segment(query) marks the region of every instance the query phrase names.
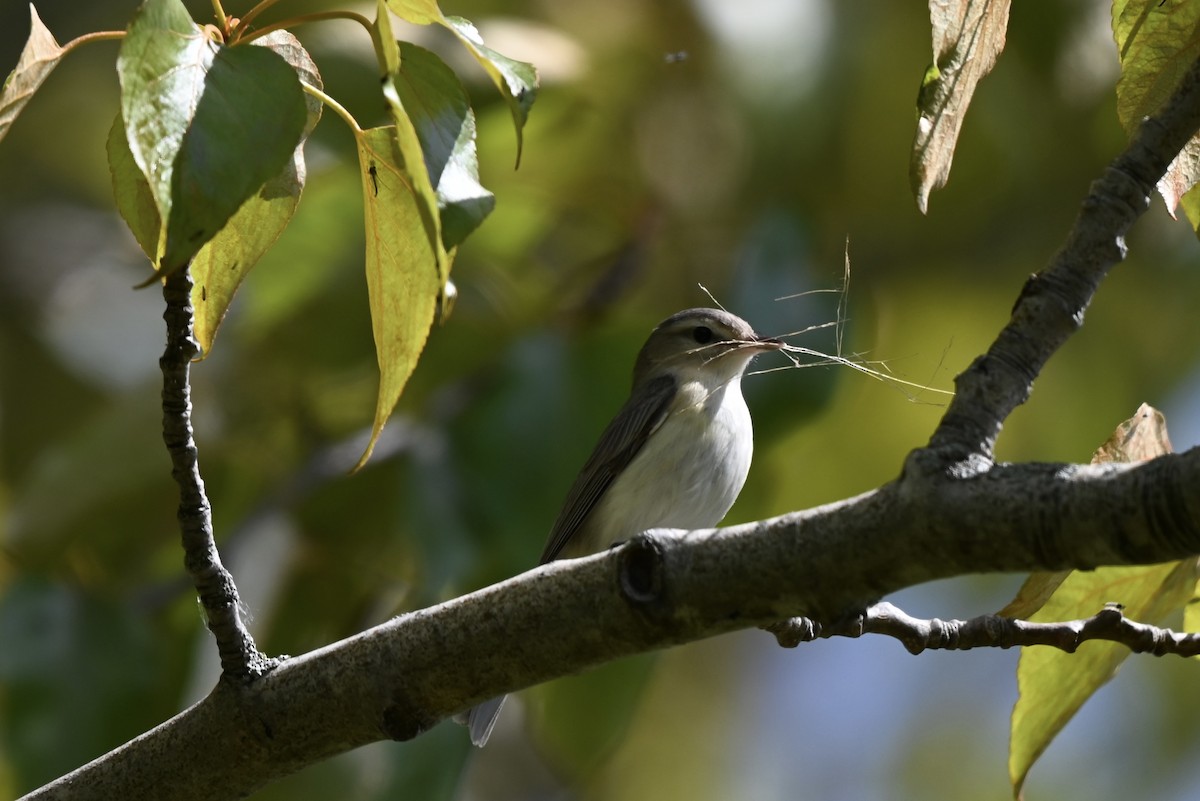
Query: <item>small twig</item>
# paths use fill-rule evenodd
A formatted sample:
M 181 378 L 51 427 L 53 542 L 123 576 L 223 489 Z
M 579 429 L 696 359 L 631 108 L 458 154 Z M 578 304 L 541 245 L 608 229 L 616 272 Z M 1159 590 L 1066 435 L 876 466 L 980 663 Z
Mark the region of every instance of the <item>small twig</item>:
M 1125 617 L 1120 604 L 1109 604 L 1089 618 L 1051 623 L 1038 623 L 995 615 L 984 615 L 966 620 L 917 619 L 890 603 L 882 602 L 869 608 L 861 615 L 825 626 L 805 618 L 793 618 L 764 628 L 774 634 L 782 647 L 796 647 L 799 643 L 837 636 L 856 638 L 866 633 L 886 635 L 899 640 L 910 653 L 918 654 L 927 649 L 944 650 L 966 650 L 979 647 L 1050 646 L 1072 654 L 1084 641 L 1097 640 L 1122 644 L 1135 653 L 1150 653 L 1156 656 L 1173 655 L 1188 657 L 1200 655 L 1200 634 L 1181 633 L 1131 620 Z
M 180 489 L 179 520 L 186 567 L 196 587 L 208 627 L 216 639 L 224 676 L 243 678 L 261 675 L 274 667 L 277 661 L 267 657 L 258 650 L 241 617 L 241 602 L 234 580 L 221 562 L 214 539 L 210 504 L 206 496 L 198 464 L 198 451 L 193 437 L 189 379 L 191 362 L 200 351 L 193 334 L 193 309 L 190 298 L 193 283 L 185 267 L 170 273 L 165 280 L 163 294 L 167 305 L 163 316 L 167 326 L 167 344 L 159 365 L 163 374 L 163 437 L 172 461 L 172 474 Z

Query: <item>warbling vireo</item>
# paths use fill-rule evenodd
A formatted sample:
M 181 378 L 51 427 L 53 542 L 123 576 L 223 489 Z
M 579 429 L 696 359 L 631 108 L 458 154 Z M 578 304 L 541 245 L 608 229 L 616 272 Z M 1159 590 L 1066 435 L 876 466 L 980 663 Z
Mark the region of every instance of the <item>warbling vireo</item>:
M 756 353 L 782 348 L 780 340 L 759 338 L 747 322 L 721 309 L 687 309 L 666 319 L 654 329 L 636 359 L 631 395 L 606 429 L 571 488 L 538 563 L 587 555 L 628 539 L 650 528 L 700 529 L 715 526 L 729 511 L 745 482 L 753 452 L 752 422 L 739 385 L 744 371 Z M 506 697 L 501 696 L 470 709 L 466 716 L 473 744 L 483 746 L 488 739 Z

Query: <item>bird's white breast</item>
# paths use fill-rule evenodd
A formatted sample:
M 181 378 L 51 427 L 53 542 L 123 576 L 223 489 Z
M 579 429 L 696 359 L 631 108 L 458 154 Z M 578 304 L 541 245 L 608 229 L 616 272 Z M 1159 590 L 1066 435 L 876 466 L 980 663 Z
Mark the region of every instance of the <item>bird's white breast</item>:
M 617 479 L 593 512 L 591 529 L 578 551 L 584 553 L 601 549 L 653 527 L 693 529 L 716 526 L 732 506 L 746 480 L 753 453 L 752 422 L 740 389 L 740 375 L 714 388 L 697 381 L 683 382 L 667 417 Z

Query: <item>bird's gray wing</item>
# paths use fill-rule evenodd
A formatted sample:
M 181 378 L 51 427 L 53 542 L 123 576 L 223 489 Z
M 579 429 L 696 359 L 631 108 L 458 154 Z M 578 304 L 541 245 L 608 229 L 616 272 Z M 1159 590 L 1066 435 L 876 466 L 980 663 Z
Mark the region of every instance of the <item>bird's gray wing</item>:
M 676 380 L 669 374 L 640 383 L 625 405 L 604 431 L 597 445 L 568 493 L 562 509 L 554 524 L 539 563 L 544 564 L 555 559 L 572 536 L 579 530 L 617 476 L 631 461 L 652 434 L 663 422 L 677 390 Z

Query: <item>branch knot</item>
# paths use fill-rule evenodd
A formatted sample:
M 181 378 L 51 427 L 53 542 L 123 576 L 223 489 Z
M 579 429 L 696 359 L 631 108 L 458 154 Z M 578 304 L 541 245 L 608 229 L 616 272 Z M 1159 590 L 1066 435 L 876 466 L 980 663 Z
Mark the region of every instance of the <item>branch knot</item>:
M 643 606 L 661 603 L 664 599 L 666 589 L 665 582 L 664 549 L 659 539 L 650 530 L 640 534 L 630 540 L 621 548 L 618 564 L 619 585 L 622 593 L 627 600 L 636 605 Z

